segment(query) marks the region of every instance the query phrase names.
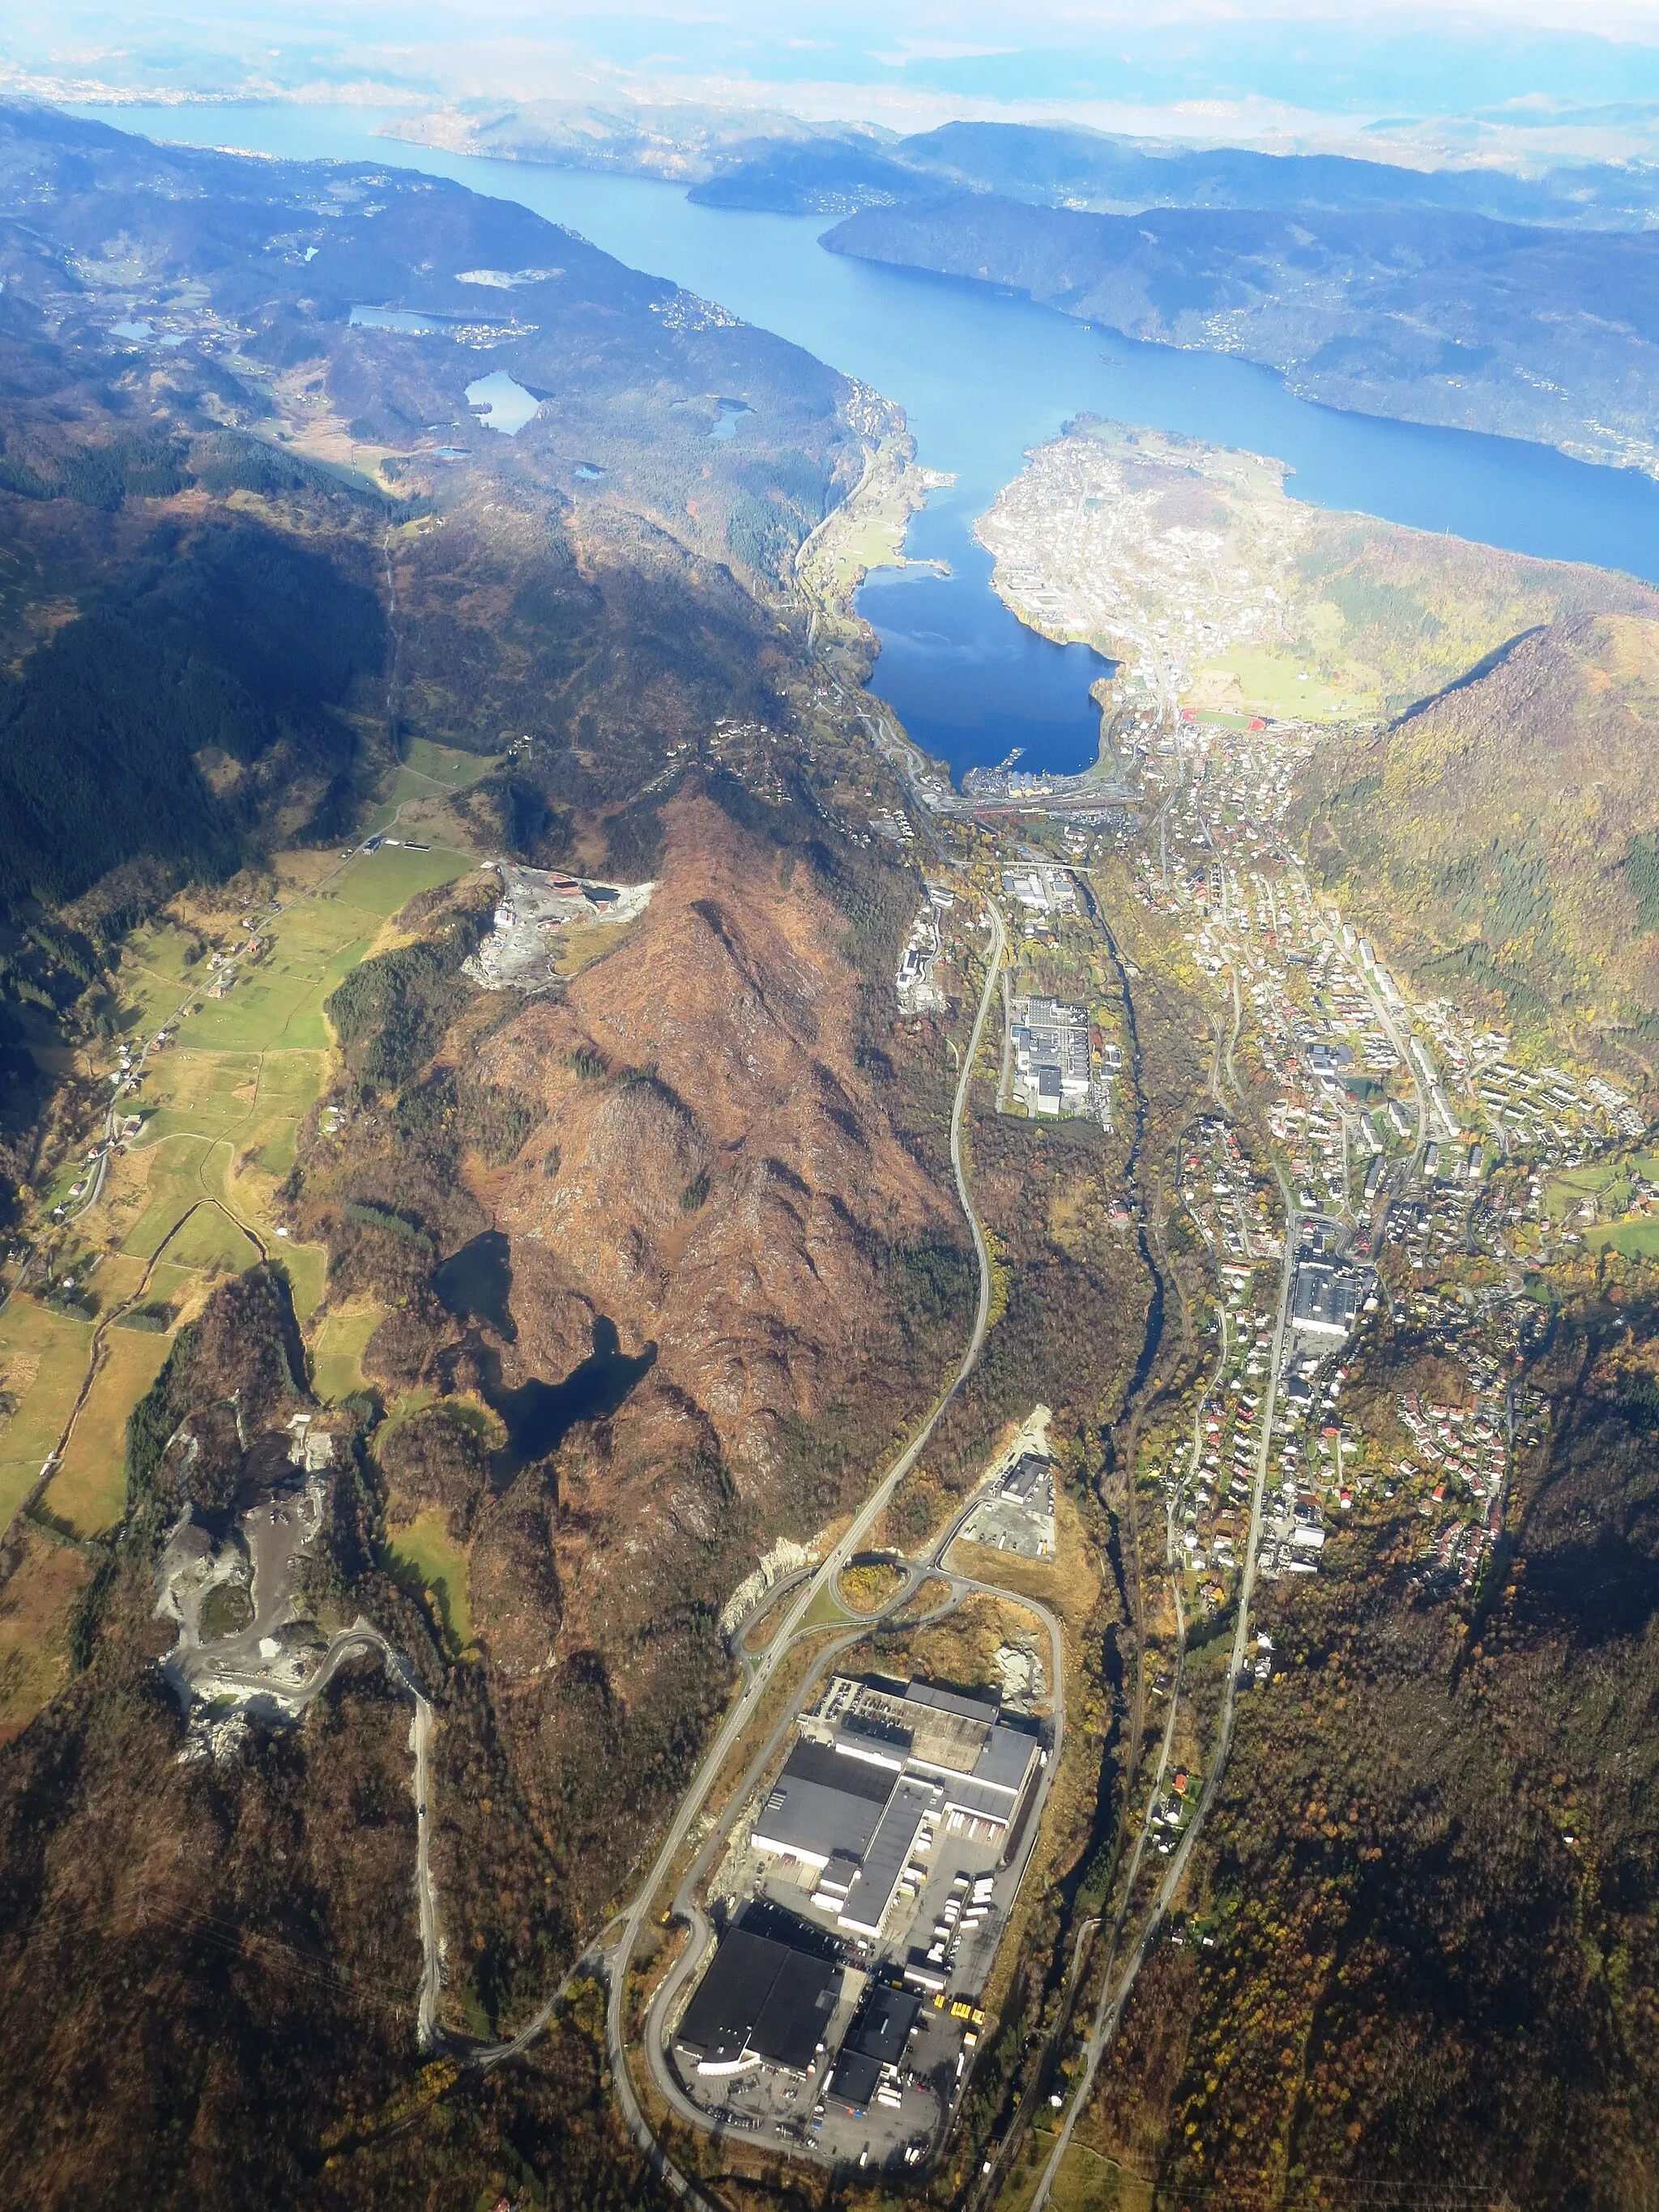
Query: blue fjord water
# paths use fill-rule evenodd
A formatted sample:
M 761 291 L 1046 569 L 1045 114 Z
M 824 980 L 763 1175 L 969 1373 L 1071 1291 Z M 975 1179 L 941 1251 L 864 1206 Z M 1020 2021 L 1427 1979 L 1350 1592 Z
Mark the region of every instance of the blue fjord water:
M 81 111 L 162 139 L 231 145 L 292 158 L 340 158 L 443 174 L 566 223 L 625 262 L 671 279 L 792 340 L 904 406 L 925 466 L 955 477 L 913 522 L 906 550 L 949 567 L 882 573 L 866 585 L 860 605 L 883 641 L 873 685 L 926 747 L 960 770 L 1023 749 L 1024 767 L 1073 771 L 1094 759 L 1100 723 L 1087 689 L 1106 665 L 1085 647 L 1050 645 L 1016 622 L 990 590 L 991 562 L 972 536 L 972 523 L 1020 469 L 1025 453 L 1084 410 L 1273 455 L 1291 466 L 1296 496 L 1548 558 L 1600 562 L 1659 582 L 1659 485 L 1632 472 L 1591 467 L 1537 445 L 1340 412 L 1295 398 L 1273 372 L 1221 356 L 1139 344 L 987 287 L 862 264 L 824 252 L 817 243 L 824 220 L 701 209 L 676 188 L 635 179 L 469 159 L 376 138 L 374 110 L 273 107 Z M 740 442 L 744 418 L 725 416 Z

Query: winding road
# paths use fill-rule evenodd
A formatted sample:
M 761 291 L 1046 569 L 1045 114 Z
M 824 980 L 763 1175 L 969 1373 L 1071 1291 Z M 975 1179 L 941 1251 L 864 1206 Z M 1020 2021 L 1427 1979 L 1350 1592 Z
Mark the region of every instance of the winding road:
M 629 1905 L 608 1932 L 586 1951 L 536 2013 L 514 2037 L 465 2053 L 468 2066 L 487 2070 L 524 2051 L 540 2035 L 574 1980 L 602 1963 L 608 1977 L 607 2051 L 616 2090 L 629 2131 L 653 2172 L 673 2196 L 703 2212 L 719 2209 L 669 2159 L 641 2107 L 626 2057 L 625 2008 L 629 1968 L 649 1911 L 728 1759 L 760 1705 L 775 1674 L 803 1630 L 806 1616 L 878 1522 L 898 1486 L 914 1468 L 946 1407 L 963 1386 L 979 1358 L 989 1325 L 992 1280 L 988 1246 L 972 1201 L 963 1156 L 963 1132 L 969 1092 L 988 1020 L 997 996 L 1006 945 L 1006 931 L 994 902 L 987 902 L 991 940 L 984 981 L 952 1105 L 949 1150 L 958 1196 L 975 1246 L 979 1282 L 974 1326 L 957 1371 L 915 1436 L 887 1470 L 835 1547 L 800 1585 L 781 1622 L 759 1658 L 742 1655 L 748 1679 L 684 1794 L 655 1858 Z M 793 1717 L 793 1702 L 761 1755 L 764 1757 Z M 924 1564 L 893 1603 L 900 1603 L 929 1571 Z M 865 1622 L 835 1650 L 869 1632 Z M 957 1534 L 958 1520 L 941 1540 L 941 1551 Z M 958 1577 L 953 1577 L 952 1603 L 959 1601 Z

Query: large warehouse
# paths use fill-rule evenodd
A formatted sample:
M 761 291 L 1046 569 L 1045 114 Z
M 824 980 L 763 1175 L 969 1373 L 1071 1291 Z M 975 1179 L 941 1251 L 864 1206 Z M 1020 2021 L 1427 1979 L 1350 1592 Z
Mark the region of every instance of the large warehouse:
M 885 2091 L 889 2097 L 921 2009 L 918 1996 L 879 1982 L 872 1982 L 844 2041 L 829 2085 L 828 2094 L 853 2111 L 866 2109 Z
M 1042 1752 L 1036 1736 L 1002 1723 L 997 1705 L 914 1680 L 901 1689 L 838 1677 L 832 1680 L 760 1809 L 750 1836 L 756 1851 L 794 1861 L 818 1872 L 813 1902 L 849 1935 L 878 1937 L 896 1899 L 915 1896 L 925 1877 L 922 1866 L 940 1824 L 992 1840 L 1007 1834 Z
M 683 2017 L 675 2040 L 702 2076 L 733 2075 L 763 2062 L 804 2077 L 811 2072 L 840 1996 L 842 1969 L 830 1959 L 797 1948 L 738 1924 L 726 1935 Z

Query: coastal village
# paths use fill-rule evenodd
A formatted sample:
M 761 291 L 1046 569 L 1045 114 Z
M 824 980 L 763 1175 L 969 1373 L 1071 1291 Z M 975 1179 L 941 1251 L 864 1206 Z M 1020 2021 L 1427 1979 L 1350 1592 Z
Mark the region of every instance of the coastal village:
M 1294 566 L 1310 536 L 1310 510 L 1279 496 L 1276 465 L 1244 454 L 1104 423 L 1038 448 L 975 527 L 981 541 L 997 557 L 997 588 L 1019 617 L 1055 639 L 1100 641 L 1124 661 L 1114 693 L 1131 719 L 1158 729 L 1169 726 L 1183 708 L 1233 705 L 1224 666 L 1234 655 L 1271 652 L 1295 586 Z M 1316 690 L 1316 672 L 1306 665 L 1285 672 L 1304 695 Z

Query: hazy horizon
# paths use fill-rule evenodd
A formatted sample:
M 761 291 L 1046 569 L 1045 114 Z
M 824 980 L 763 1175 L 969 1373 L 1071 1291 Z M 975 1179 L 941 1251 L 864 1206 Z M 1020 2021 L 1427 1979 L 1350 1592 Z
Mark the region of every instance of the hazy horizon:
M 1146 7 L 940 8 L 805 9 L 780 27 L 773 12 L 749 4 L 546 11 L 523 7 L 392 9 L 378 0 L 339 8 L 249 9 L 228 17 L 157 3 L 124 9 L 72 4 L 33 24 L 15 17 L 0 42 L 0 87 L 49 99 L 92 101 L 295 99 L 422 108 L 472 101 L 695 102 L 877 124 L 902 133 L 956 118 L 1066 121 L 1110 131 L 1287 146 L 1373 147 L 1414 160 L 1649 158 L 1659 143 L 1659 9 L 1621 3 L 1599 9 L 1594 33 L 1557 0 L 1480 0 L 1450 12 L 1402 8 L 1370 10 L 1359 25 L 1344 10 L 1289 3 L 1266 12 L 1187 0 Z

